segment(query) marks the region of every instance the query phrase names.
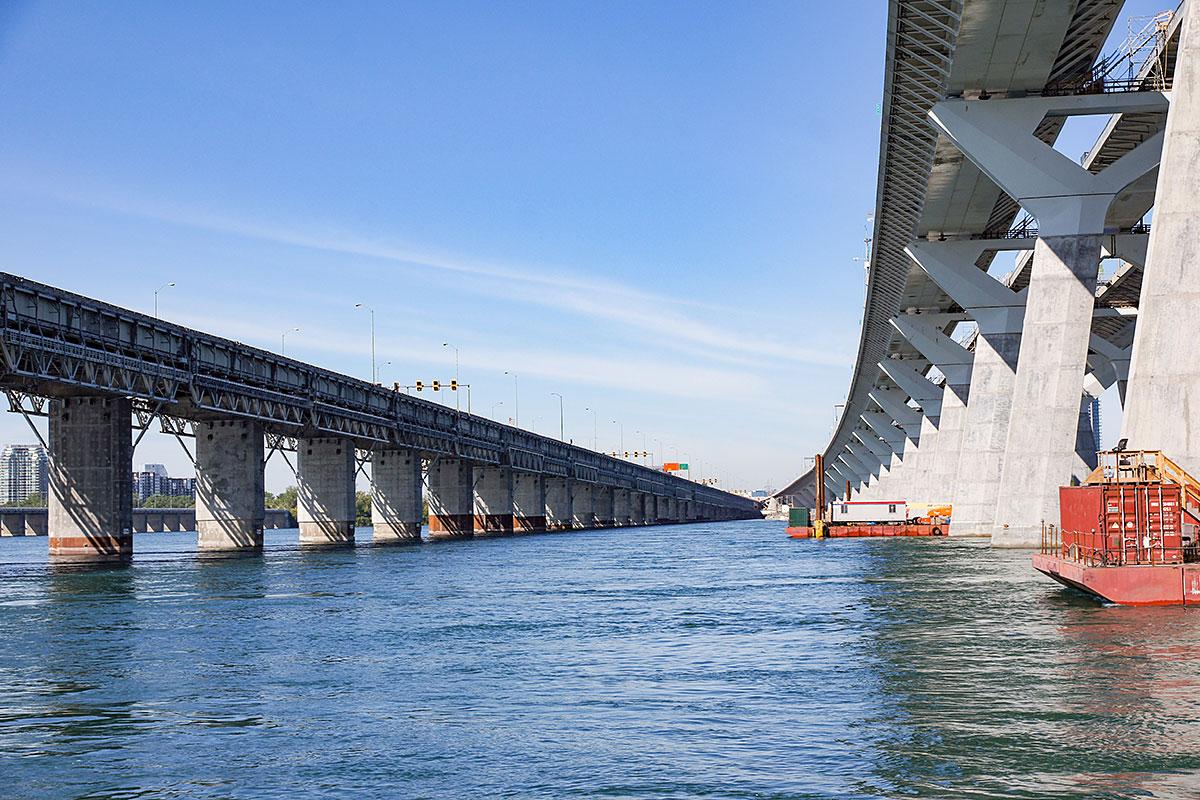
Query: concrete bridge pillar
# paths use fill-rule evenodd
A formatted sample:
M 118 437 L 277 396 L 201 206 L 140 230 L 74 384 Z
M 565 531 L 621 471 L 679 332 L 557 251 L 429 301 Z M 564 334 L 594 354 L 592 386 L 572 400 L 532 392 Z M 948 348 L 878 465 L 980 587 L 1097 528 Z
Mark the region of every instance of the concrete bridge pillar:
M 614 489 L 611 487 L 596 485 L 593 490 L 593 502 L 596 527 L 615 527 L 615 506 Z
M 509 468 L 496 466 L 479 466 L 474 469 L 474 536 L 479 537 L 507 535 L 513 533 L 513 511 L 512 474 Z
M 512 475 L 513 499 L 513 530 L 517 533 L 539 533 L 547 530 L 545 477 L 534 473 L 514 471 Z
M 264 433 L 261 423 L 243 420 L 224 420 L 199 423 L 196 434 L 196 527 L 199 551 L 261 551 L 263 543 L 264 493 Z
M 591 484 L 576 481 L 571 483 L 571 495 L 572 527 L 576 529 L 592 528 L 596 526 L 596 521 L 593 497 L 593 488 Z
M 422 499 L 422 462 L 419 452 L 407 449 L 386 449 L 373 451 L 371 459 L 372 481 L 372 510 L 373 541 L 380 544 L 419 543 L 421 539 Z
M 613 488 L 613 512 L 614 526 L 623 527 L 633 524 L 631 508 L 630 490 L 623 488 Z
M 48 532 L 48 513 L 32 513 L 28 511 L 24 515 L 26 536 L 46 536 Z
M 429 536 L 431 540 L 436 540 L 473 537 L 474 528 L 474 473 L 471 463 L 460 459 L 438 458 L 429 466 L 428 474 Z
M 1186 5 L 1175 70 L 1171 106 L 1167 120 L 1164 151 L 1158 180 L 1148 257 L 1143 280 L 1127 391 L 1122 435 L 1128 437 L 1131 448 L 1160 450 L 1193 475 L 1200 475 L 1200 424 L 1196 423 L 1196 409 L 1200 404 L 1200 364 L 1195 357 L 1195 343 L 1200 340 L 1200 258 L 1197 254 L 1197 243 L 1200 239 L 1200 193 L 1196 189 L 1197 170 L 1200 165 L 1200 2 L 1190 0 Z
M 53 560 L 102 561 L 128 561 L 133 555 L 132 520 L 132 475 L 131 402 L 125 398 L 82 397 L 51 401 L 49 414 L 50 458 L 48 512 L 49 553 Z
M 2 511 L 0 514 L 0 535 L 7 537 L 20 536 L 26 536 L 25 514 L 20 511 Z
M 149 532 L 156 532 L 161 533 L 165 531 L 164 516 L 160 511 L 151 511 L 146 515 L 147 521 L 147 527 Z
M 919 368 L 917 362 L 888 359 L 879 363 L 881 370 L 898 386 L 900 391 L 918 405 L 920 418 L 918 432 L 915 437 L 909 432 L 910 441 L 917 445 L 904 458 L 906 474 L 905 485 L 910 495 L 904 499 L 911 503 L 927 503 L 938 502 L 935 481 L 937 457 L 939 449 L 938 438 L 944 391 L 922 374 L 923 362 Z M 881 391 L 878 398 L 891 397 Z
M 298 448 L 298 513 L 299 539 L 301 545 L 344 545 L 353 543 L 356 514 L 355 491 L 355 448 L 352 440 L 330 437 L 301 439 Z
M 631 490 L 629 494 L 630 512 L 630 525 L 635 526 L 644 525 L 646 520 L 645 513 L 645 494 L 636 490 Z
M 559 531 L 572 529 L 572 501 L 571 482 L 565 477 L 546 476 L 544 480 L 545 492 L 545 503 L 546 529 L 550 531 Z
M 1039 234 L 1035 247 L 1016 373 L 1004 463 L 999 488 L 993 546 L 1034 547 L 1040 542 L 1041 523 L 1059 520 L 1058 487 L 1069 479 L 1075 466 L 1079 407 L 1087 361 L 1099 261 L 1107 211 L 1117 195 L 1159 166 L 1163 134 L 1151 136 L 1101 172 L 1093 174 L 1031 134 L 1047 114 L 1062 116 L 1166 110 L 1166 97 L 1156 92 L 1123 94 L 941 101 L 932 108 L 930 118 L 977 166 L 1038 220 Z

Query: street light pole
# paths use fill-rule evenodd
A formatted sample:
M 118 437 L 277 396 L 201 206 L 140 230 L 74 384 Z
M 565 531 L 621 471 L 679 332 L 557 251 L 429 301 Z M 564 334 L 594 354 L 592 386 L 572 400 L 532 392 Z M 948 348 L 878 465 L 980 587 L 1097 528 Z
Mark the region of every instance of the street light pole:
M 159 309 L 158 300 L 159 292 L 166 288 L 175 287 L 175 282 L 170 282 L 161 286 L 154 290 L 154 316 L 156 320 L 159 318 Z
M 616 420 L 611 420 L 612 424 L 618 425 L 620 432 L 619 442 L 619 446 L 618 453 L 624 453 L 623 442 L 623 424 Z
M 498 421 L 496 418 L 496 410 L 498 407 L 503 405 L 503 401 L 498 401 L 492 404 L 491 417 L 494 421 Z
M 647 450 L 647 434 L 644 432 L 639 430 L 635 430 L 635 435 L 641 434 L 643 446 L 642 451 L 642 462 L 643 464 L 647 463 L 649 456 Z
M 285 330 L 281 332 L 281 355 L 286 355 L 286 338 L 288 333 L 295 332 L 300 332 L 300 328 L 296 327 L 294 328 Z
M 557 396 L 559 400 L 560 410 L 560 441 L 565 441 L 565 428 L 564 423 L 563 400 L 563 396 L 557 392 L 552 392 L 550 396 Z
M 589 407 L 585 407 L 585 411 L 590 411 L 593 415 L 594 430 L 593 441 L 593 451 L 598 452 L 598 429 L 597 414 L 596 410 Z
M 442 346 L 453 348 L 455 355 L 455 384 L 461 386 L 459 370 L 459 347 L 444 342 Z M 460 402 L 458 392 L 455 392 L 456 404 L 456 411 L 460 411 Z
M 368 310 L 370 314 L 371 338 L 372 385 L 377 383 L 376 352 L 375 321 L 375 312 L 373 308 L 362 303 L 357 303 L 354 308 L 364 308 Z
M 514 381 L 514 426 L 519 428 L 519 391 L 518 376 L 514 373 L 505 370 L 505 375 L 511 375 Z

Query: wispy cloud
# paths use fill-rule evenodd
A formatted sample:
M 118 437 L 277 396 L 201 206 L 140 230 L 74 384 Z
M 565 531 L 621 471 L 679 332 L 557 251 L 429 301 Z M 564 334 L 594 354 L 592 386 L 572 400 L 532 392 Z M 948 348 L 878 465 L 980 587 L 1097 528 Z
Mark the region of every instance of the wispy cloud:
M 694 303 L 683 292 L 673 295 L 654 294 L 628 285 L 584 275 L 572 270 L 515 266 L 412 246 L 327 225 L 277 225 L 249 219 L 237 219 L 168 202 L 147 202 L 109 190 L 73 191 L 36 184 L 22 188 L 53 199 L 132 216 L 285 246 L 365 259 L 428 278 L 430 273 L 472 277 L 455 290 L 518 302 L 606 323 L 620 330 L 648 337 L 660 347 L 684 350 L 724 363 L 744 363 L 746 359 L 763 358 L 795 364 L 838 365 L 851 358 L 851 354 L 811 348 L 751 329 L 751 321 L 735 330 L 708 322 L 709 317 L 753 319 L 753 309 L 729 309 Z

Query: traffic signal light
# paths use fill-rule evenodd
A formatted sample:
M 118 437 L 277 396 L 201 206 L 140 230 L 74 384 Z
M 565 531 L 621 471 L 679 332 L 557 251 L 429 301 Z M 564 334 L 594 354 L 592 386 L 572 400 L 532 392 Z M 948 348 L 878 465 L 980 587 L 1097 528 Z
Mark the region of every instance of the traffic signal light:
M 441 383 L 437 380 L 431 381 L 431 387 L 433 391 L 439 391 L 441 387 Z
M 629 451 L 625 451 L 624 453 L 624 457 L 625 459 L 629 459 L 630 455 Z
M 417 392 L 421 392 L 424 387 L 423 381 L 417 380 L 414 387 Z
M 458 391 L 458 384 L 457 380 L 450 380 L 450 391 Z

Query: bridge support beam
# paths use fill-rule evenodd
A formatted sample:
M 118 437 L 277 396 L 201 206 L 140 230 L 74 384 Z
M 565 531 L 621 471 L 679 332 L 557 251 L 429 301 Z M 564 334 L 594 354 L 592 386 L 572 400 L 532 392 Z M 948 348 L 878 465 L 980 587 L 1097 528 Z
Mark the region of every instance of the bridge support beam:
M 990 536 L 995 528 L 1000 479 L 1003 466 L 1025 308 L 1026 292 L 1014 292 L 976 266 L 983 253 L 993 250 L 1027 250 L 1034 246 L 1033 240 L 917 242 L 906 251 L 948 295 L 968 312 L 978 327 L 972 363 L 970 394 L 961 435 L 959 458 L 950 498 L 953 506 L 952 535 Z
M 511 472 L 507 467 L 491 466 L 479 466 L 474 468 L 474 537 L 482 537 L 507 535 L 513 533 L 513 499 L 511 477 Z
M 570 530 L 573 524 L 571 481 L 565 477 L 556 477 L 546 476 L 545 481 L 545 500 L 546 528 L 550 531 L 557 531 Z
M 624 527 L 633 524 L 631 506 L 631 493 L 629 489 L 621 488 L 613 488 L 613 513 L 614 525 L 618 527 Z
M 322 546 L 353 544 L 356 515 L 355 490 L 355 448 L 352 440 L 328 437 L 300 439 L 297 456 L 299 541 L 301 545 Z
M 235 551 L 258 552 L 263 547 L 264 491 L 264 433 L 262 423 L 240 419 L 199 423 L 196 433 L 196 481 L 195 506 L 198 549 L 202 551 Z
M 614 509 L 615 505 L 614 498 L 614 489 L 610 487 L 597 485 L 593 489 L 593 507 L 596 527 L 614 527 L 616 523 Z
M 1196 190 L 1196 176 L 1200 158 L 1200 3 L 1191 0 L 1186 6 L 1173 83 L 1172 103 L 1167 121 L 1163 159 L 1158 178 L 1155 209 L 1132 355 L 1122 435 L 1129 438 L 1129 447 L 1161 450 L 1193 475 L 1200 474 L 1200 428 L 1195 419 L 1200 391 L 1200 365 L 1195 357 L 1195 344 L 1200 338 L 1200 263 L 1196 246 L 1200 238 L 1200 194 Z
M 50 403 L 49 426 L 50 464 L 48 510 L 49 553 L 52 560 L 99 562 L 130 560 L 133 553 L 132 516 L 132 477 L 131 402 L 124 398 L 83 397 L 54 400 Z
M 372 481 L 372 511 L 373 541 L 377 544 L 398 544 L 421 543 L 422 497 L 422 461 L 419 453 L 408 449 L 386 449 L 373 451 L 371 459 Z
M 1117 195 L 1159 166 L 1163 137 L 1161 133 L 1148 138 L 1104 170 L 1094 175 L 1031 134 L 1044 117 L 1165 110 L 1168 101 L 1158 92 L 1117 95 L 1082 95 L 1066 97 L 1032 97 L 984 101 L 950 100 L 938 102 L 929 113 L 932 120 L 984 173 L 1039 220 L 1039 237 L 1035 245 L 1002 474 L 999 489 L 993 546 L 1037 547 L 1042 523 L 1059 520 L 1058 487 L 1070 478 L 1076 465 L 1079 401 L 1082 395 L 1101 247 L 1108 208 Z
M 570 486 L 570 495 L 572 527 L 576 529 L 588 529 L 596 526 L 596 520 L 593 495 L 593 485 L 574 480 Z
M 428 476 L 429 534 L 430 540 L 440 540 L 472 537 L 474 530 L 474 475 L 471 463 L 460 459 L 439 458 L 429 466 Z
M 543 475 L 513 470 L 512 476 L 513 512 L 513 532 L 518 533 L 541 533 L 547 529 L 545 479 Z

